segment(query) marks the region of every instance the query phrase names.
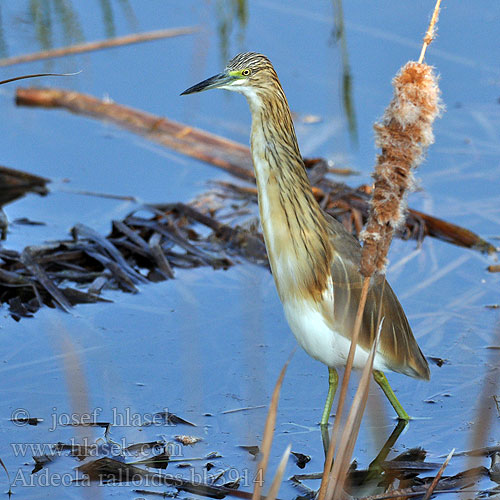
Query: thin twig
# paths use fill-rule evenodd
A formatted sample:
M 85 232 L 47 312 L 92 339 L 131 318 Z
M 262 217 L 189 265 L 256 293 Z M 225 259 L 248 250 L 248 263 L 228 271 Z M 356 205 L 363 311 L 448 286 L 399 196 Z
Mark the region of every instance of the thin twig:
M 60 74 L 58 73 L 43 73 L 24 75 L 15 77 L 0 81 L 0 85 L 17 81 L 25 79 L 41 77 L 54 76 L 58 77 L 63 76 L 75 76 L 81 73 L 81 71 L 77 71 L 79 72 L 71 73 Z
M 454 453 L 455 449 L 455 448 L 451 450 L 451 451 L 442 465 L 436 475 L 431 484 L 427 490 L 425 495 L 422 500 L 429 500 L 441 477 L 446 467 L 450 461 Z

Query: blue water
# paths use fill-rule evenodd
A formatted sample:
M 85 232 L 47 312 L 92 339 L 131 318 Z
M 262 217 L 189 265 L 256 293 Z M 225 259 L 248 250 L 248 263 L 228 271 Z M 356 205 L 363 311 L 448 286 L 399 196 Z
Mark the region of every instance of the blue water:
M 57 478 L 74 478 L 79 461 L 65 455 L 31 477 L 31 453 L 16 448 L 17 443 L 39 444 L 103 436 L 102 429 L 77 429 L 61 425 L 71 413 L 89 413 L 117 424 L 129 414 L 146 417 L 167 408 L 198 427 L 115 425 L 110 432 L 112 440 L 129 444 L 188 433 L 204 438 L 198 445 L 177 450 L 186 458 L 218 450 L 224 457 L 215 464 L 250 479 L 241 488 L 251 492 L 255 459 L 237 446 L 260 444 L 265 418 L 265 407 L 225 414 L 226 410 L 267 405 L 280 370 L 295 345 L 267 270 L 246 264 L 223 271 L 200 269 L 176 272 L 176 280 L 141 287 L 139 295 L 105 292 L 115 303 L 79 306 L 69 315 L 45 307 L 31 319 L 14 322 L 2 307 L 1 346 L 2 458 L 17 492 L 27 498 L 51 498 L 62 493 Z M 246 4 L 246 16 L 238 18 L 233 2 L 168 2 L 152 0 L 143 3 L 110 1 L 113 17 L 105 20 L 102 8 L 108 2 L 67 2 L 74 10 L 73 39 L 93 40 L 168 27 L 199 26 L 197 34 L 71 57 L 0 69 L 1 79 L 24 73 L 83 71 L 76 77 L 41 80 L 35 84 L 66 87 L 180 121 L 247 144 L 251 119 L 244 99 L 221 91 L 179 98 L 180 91 L 221 70 L 227 57 L 243 50 L 259 50 L 272 58 L 296 118 L 297 132 L 304 156 L 323 156 L 362 173 L 347 180 L 352 185 L 368 182 L 375 155 L 372 126 L 391 98 L 390 80 L 407 59 L 417 59 L 433 2 L 344 2 L 345 53 L 333 37 L 333 9 L 330 2 L 254 1 Z M 389 378 L 409 413 L 416 418 L 397 442 L 392 456 L 414 446 L 424 446 L 433 462 L 450 451 L 499 443 L 499 415 L 492 396 L 500 394 L 490 371 L 496 367 L 493 346 L 499 346 L 498 311 L 484 306 L 498 303 L 499 275 L 485 271 L 493 258 L 427 238 L 420 248 L 413 242 L 394 241 L 388 277 L 398 294 L 425 354 L 448 360 L 441 368 L 433 365 L 430 384 L 395 375 Z M 144 202 L 188 201 L 206 189 L 208 179 L 231 179 L 228 175 L 209 166 L 167 150 L 109 124 L 55 110 L 28 109 L 14 106 L 15 84 L 0 87 L 0 163 L 52 179 L 51 192 L 46 198 L 30 195 L 5 208 L 10 221 L 23 217 L 46 222 L 45 226 L 11 225 L 5 247 L 20 250 L 27 245 L 67 237 L 69 228 L 80 221 L 107 235 L 111 220 L 125 216 L 136 204 L 84 195 L 83 191 L 133 196 Z M 478 0 L 444 3 L 436 42 L 428 50 L 427 62 L 436 66 L 447 111 L 435 126 L 436 140 L 419 172 L 419 191 L 410 197 L 411 206 L 473 230 L 496 245 L 500 230 L 500 81 L 499 4 Z M 282 389 L 271 466 L 273 472 L 286 445 L 313 458 L 304 471 L 290 461 L 284 477 L 300 472 L 316 472 L 322 468 L 322 446 L 318 425 L 327 385 L 327 370 L 298 349 L 291 363 Z M 29 14 L 27 0 L 0 4 L 4 57 L 43 49 Z M 395 424 L 390 410 L 374 386 L 354 455 L 362 467 L 368 465 Z M 98 488 L 64 487 L 64 498 L 120 496 L 137 499 L 130 486 Z M 356 133 L 350 132 L 342 101 L 342 69 L 347 59 L 350 68 Z M 494 422 L 483 443 L 471 442 L 481 392 L 485 386 L 487 409 L 480 414 Z M 48 9 L 53 24 L 49 30 L 52 46 L 63 46 L 69 39 L 55 9 L 56 2 L 34 2 Z M 16 426 L 7 420 L 17 408 L 45 421 L 37 426 Z M 453 459 L 446 472 L 456 473 L 467 467 L 464 458 Z M 299 492 L 285 480 L 279 497 L 293 498 Z M 0 469 L 1 491 L 8 489 L 5 473 Z M 319 123 L 306 124 L 306 115 L 318 116 Z M 189 474 L 171 464 L 166 472 Z M 49 486 L 40 486 L 47 473 Z M 226 22 L 227 38 L 220 30 Z

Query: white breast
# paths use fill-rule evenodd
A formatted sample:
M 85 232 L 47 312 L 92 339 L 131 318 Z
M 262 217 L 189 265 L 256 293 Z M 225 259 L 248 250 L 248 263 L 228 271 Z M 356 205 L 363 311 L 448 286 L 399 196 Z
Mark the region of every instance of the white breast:
M 350 340 L 331 329 L 325 321 L 317 305 L 313 301 L 292 299 L 283 303 L 284 312 L 291 329 L 300 346 L 312 357 L 330 367 L 341 367 L 345 366 L 350 346 Z M 356 352 L 353 367 L 361 370 L 366 364 L 368 357 L 368 352 L 358 346 Z M 375 357 L 374 369 L 385 371 L 388 368 L 378 353 Z

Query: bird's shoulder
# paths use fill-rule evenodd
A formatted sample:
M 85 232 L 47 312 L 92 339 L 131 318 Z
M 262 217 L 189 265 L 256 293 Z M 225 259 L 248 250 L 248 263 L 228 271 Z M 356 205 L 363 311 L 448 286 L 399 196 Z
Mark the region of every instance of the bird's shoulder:
M 355 286 L 359 283 L 362 283 L 362 277 L 359 271 L 359 267 L 361 259 L 361 246 L 358 240 L 346 230 L 344 226 L 329 214 L 324 213 L 327 224 L 327 231 L 329 242 L 333 250 L 331 264 L 333 282 L 345 280 Z

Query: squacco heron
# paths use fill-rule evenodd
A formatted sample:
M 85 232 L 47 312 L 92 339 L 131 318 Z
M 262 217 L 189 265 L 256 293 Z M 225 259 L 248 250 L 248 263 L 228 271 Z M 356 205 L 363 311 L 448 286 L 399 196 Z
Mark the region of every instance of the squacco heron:
M 278 293 L 289 325 L 298 342 L 309 355 L 327 365 L 329 372 L 329 390 L 321 421 L 321 425 L 327 425 L 338 382 L 337 367 L 345 366 L 361 291 L 363 278 L 359 271 L 361 248 L 357 240 L 338 222 L 322 210 L 313 195 L 299 148 L 287 100 L 271 62 L 264 55 L 250 52 L 237 55 L 228 64 L 224 72 L 201 82 L 184 91 L 182 95 L 218 88 L 242 93 L 247 99 L 252 114 L 251 149 L 257 184 L 260 216 L 268 257 Z M 395 396 L 383 371 L 389 370 L 422 379 L 429 379 L 430 375 L 428 364 L 415 339 L 405 314 L 395 294 L 381 275 L 372 278 L 369 290 L 353 366 L 358 369 L 364 367 L 376 332 L 379 307 L 383 318 L 378 349 L 374 361 L 374 378 L 386 395 L 401 420 L 409 420 L 408 415 Z

